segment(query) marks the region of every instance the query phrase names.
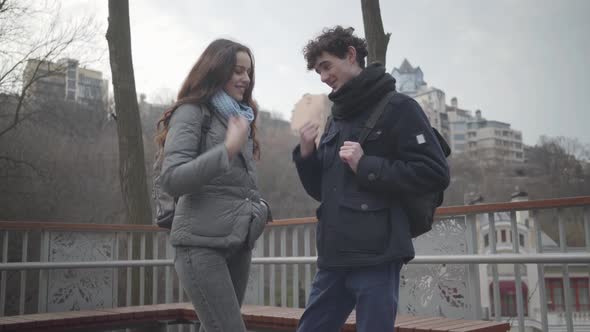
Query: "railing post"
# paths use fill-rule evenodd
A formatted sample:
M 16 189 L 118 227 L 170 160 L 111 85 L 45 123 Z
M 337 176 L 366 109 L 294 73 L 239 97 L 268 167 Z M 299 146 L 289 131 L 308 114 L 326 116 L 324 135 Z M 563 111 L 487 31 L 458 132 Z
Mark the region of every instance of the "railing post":
M 281 264 L 281 307 L 287 307 L 287 264 Z M 280 253 L 281 257 L 286 257 L 287 227 L 282 227 L 280 235 Z
M 475 264 L 469 264 L 468 268 L 469 280 L 468 278 L 469 285 L 468 285 L 472 310 L 472 315 L 473 319 L 481 319 L 482 315 L 481 305 L 480 284 L 480 279 L 479 266 Z M 470 214 L 466 216 L 466 228 L 469 238 L 467 243 L 469 244 L 467 249 L 469 254 L 477 254 L 478 252 L 477 226 L 476 215 L 474 214 Z
M 140 267 L 140 305 L 144 305 L 145 303 L 145 267 L 141 266 L 143 267 Z M 140 259 L 145 261 L 146 257 L 146 233 L 142 232 L 141 234 L 140 243 Z
M 173 286 L 172 285 L 171 268 L 170 266 L 166 266 L 165 277 L 165 303 L 171 303 L 172 301 Z M 174 257 L 173 248 L 170 243 L 169 235 L 167 236 L 166 247 L 166 258 L 169 259 L 173 259 Z
M 584 221 L 585 237 L 586 251 L 590 253 L 590 207 L 586 206 L 587 207 L 584 207 L 583 211 L 584 217 L 583 215 Z M 588 316 L 586 316 L 586 319 L 588 319 Z
M 265 280 L 264 276 L 265 272 L 265 268 L 263 264 L 260 264 L 258 268 L 258 300 L 257 304 L 264 305 L 265 303 Z M 256 243 L 255 257 L 264 257 L 265 240 L 268 233 L 267 231 L 264 231 L 260 239 Z
M 0 274 L 0 317 L 4 316 L 5 314 L 6 288 L 6 281 L 7 275 L 6 271 L 2 271 Z M 2 263 L 6 263 L 8 260 L 8 230 L 4 230 L 2 238 Z
M 128 266 L 127 270 L 126 279 L 126 306 L 130 306 L 132 302 L 132 268 Z M 127 236 L 127 259 L 129 260 L 133 260 L 133 233 L 128 231 Z
M 154 266 L 152 269 L 152 304 L 157 304 L 158 302 L 158 271 L 157 267 Z M 152 234 L 152 258 L 155 259 L 159 259 L 159 233 L 157 232 Z
M 246 304 L 252 304 L 261 305 L 263 297 L 260 296 L 265 294 L 260 292 L 261 283 L 260 282 L 261 277 L 260 274 L 264 272 L 262 270 L 263 264 L 252 264 L 250 268 L 248 281 L 245 293 L 244 302 Z M 251 252 L 252 258 L 262 257 L 261 247 L 264 240 L 264 231 L 254 244 L 254 247 Z
M 520 264 L 514 264 L 515 274 L 515 283 L 517 304 L 518 322 L 519 322 L 518 327 L 519 332 L 525 332 L 524 313 L 525 309 L 523 301 L 521 272 Z M 513 253 L 518 254 L 520 250 L 519 245 L 519 234 L 517 224 L 516 216 L 516 212 L 512 211 L 510 214 L 510 218 L 512 235 Z
M 292 264 L 292 285 L 293 307 L 299 308 L 299 264 Z M 298 234 L 299 226 L 294 226 L 292 229 L 292 256 L 299 256 L 299 238 Z
M 498 264 L 496 263 L 492 265 L 493 283 L 493 296 L 494 314 L 496 322 L 501 320 L 501 310 L 500 301 L 501 301 L 499 289 L 499 283 Z M 495 220 L 495 213 L 489 213 L 488 216 L 489 221 L 490 249 L 490 254 L 496 254 L 497 239 L 496 235 Z
M 118 307 L 119 303 L 118 301 L 119 289 L 119 274 L 120 270 L 117 268 L 113 268 L 113 300 L 112 307 L 114 308 Z M 119 260 L 119 251 L 120 247 L 119 232 L 115 232 L 113 255 L 113 260 Z
M 275 266 L 276 265 L 272 264 L 268 266 L 270 270 L 269 283 L 269 306 L 275 306 L 276 304 L 275 284 L 276 284 Z M 275 237 L 275 229 L 273 226 L 270 230 L 269 239 L 269 254 L 270 258 L 275 256 L 275 248 L 276 244 Z
M 26 289 L 26 271 L 22 270 L 24 271 L 20 271 L 20 283 L 19 306 L 19 315 L 23 315 L 25 311 Z M 22 262 L 28 262 L 28 247 L 29 231 L 25 231 L 23 235 L 22 246 L 22 253 L 21 258 Z M 4 281 L 4 276 L 3 279 Z
M 566 313 L 566 324 L 568 332 L 573 332 L 572 303 L 572 298 L 570 282 L 569 273 L 569 264 L 563 264 L 564 294 Z M 567 243 L 565 226 L 565 222 L 563 216 L 563 211 L 561 208 L 557 209 L 559 233 L 560 246 L 560 250 L 563 254 L 567 252 Z
M 537 264 L 538 281 L 540 298 L 541 317 L 541 321 L 542 327 L 543 332 L 548 332 L 547 304 L 546 291 L 545 285 L 544 264 Z M 537 210 L 533 210 L 533 217 L 535 225 L 536 241 L 536 252 L 540 255 L 543 251 L 542 232 L 541 227 L 541 223 Z
M 47 311 L 48 291 L 48 272 L 44 270 L 39 270 L 39 282 L 38 305 L 38 312 L 43 313 Z M 41 233 L 40 259 L 40 262 L 47 262 L 49 258 L 49 240 L 50 232 L 46 230 L 42 230 Z
M 311 257 L 311 228 L 310 224 L 306 224 L 304 230 L 304 257 Z M 305 306 L 309 298 L 311 287 L 311 268 L 310 264 L 305 264 L 305 273 L 304 278 L 305 286 L 304 284 L 305 294 Z

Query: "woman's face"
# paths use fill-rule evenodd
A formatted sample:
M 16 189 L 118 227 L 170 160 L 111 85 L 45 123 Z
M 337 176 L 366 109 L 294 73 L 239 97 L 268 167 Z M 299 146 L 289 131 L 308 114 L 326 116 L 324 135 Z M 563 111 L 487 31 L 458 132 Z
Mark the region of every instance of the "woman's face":
M 242 51 L 236 52 L 236 64 L 233 70 L 233 73 L 229 81 L 225 84 L 224 88 L 225 92 L 237 101 L 240 102 L 243 100 L 244 94 L 246 90 L 250 84 L 250 74 L 252 69 L 252 65 L 250 57 L 247 52 Z

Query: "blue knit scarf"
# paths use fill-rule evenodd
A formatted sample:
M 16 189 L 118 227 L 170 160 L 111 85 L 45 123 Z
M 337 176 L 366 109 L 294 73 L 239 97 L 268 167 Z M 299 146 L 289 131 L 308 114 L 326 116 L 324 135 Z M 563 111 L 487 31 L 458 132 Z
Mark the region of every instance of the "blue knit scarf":
M 218 112 L 228 119 L 233 116 L 241 116 L 248 120 L 251 123 L 254 119 L 254 113 L 251 107 L 243 103 L 239 103 L 222 89 L 214 95 L 211 99 L 211 103 L 215 108 Z

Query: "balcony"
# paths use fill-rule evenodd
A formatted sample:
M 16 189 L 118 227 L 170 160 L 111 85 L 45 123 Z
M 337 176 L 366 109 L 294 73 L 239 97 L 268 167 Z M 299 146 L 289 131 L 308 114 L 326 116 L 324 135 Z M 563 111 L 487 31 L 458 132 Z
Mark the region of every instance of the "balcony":
M 571 289 L 574 278 L 589 278 L 590 248 L 590 196 L 562 199 L 440 208 L 432 231 L 414 240 L 418 256 L 402 270 L 399 313 L 458 319 L 479 319 L 511 322 L 513 331 L 590 331 L 588 312 L 575 310 L 589 297 L 578 292 L 562 292 L 563 297 L 556 297 L 553 289 L 545 285 L 546 275 L 561 280 L 562 288 Z M 152 226 L 110 225 L 0 221 L 0 275 L 0 314 L 5 316 L 151 304 L 187 302 L 188 298 L 179 285 L 173 266 L 173 248 L 169 245 L 166 232 Z M 315 271 L 315 217 L 277 221 L 269 225 L 257 245 L 246 298 L 246 303 L 271 306 L 303 308 L 309 296 L 311 282 Z M 534 239 L 524 251 L 516 240 L 510 243 L 510 248 L 497 247 L 496 227 L 507 227 L 515 240 L 519 233 L 527 232 L 527 238 Z M 567 245 L 566 230 L 571 222 L 582 224 L 585 241 L 584 247 L 571 248 Z M 537 215 L 545 211 L 555 212 L 556 239 L 550 244 Z M 580 211 L 581 220 L 565 220 L 571 210 Z M 563 301 L 563 310 L 558 312 L 548 305 L 554 301 Z M 487 248 L 483 244 L 483 232 L 491 235 Z M 171 330 L 190 330 L 187 325 L 170 326 Z M 529 213 L 528 223 L 520 220 L 523 211 Z M 506 219 L 495 221 L 498 212 L 505 212 Z M 487 223 L 481 222 L 483 216 L 487 217 Z

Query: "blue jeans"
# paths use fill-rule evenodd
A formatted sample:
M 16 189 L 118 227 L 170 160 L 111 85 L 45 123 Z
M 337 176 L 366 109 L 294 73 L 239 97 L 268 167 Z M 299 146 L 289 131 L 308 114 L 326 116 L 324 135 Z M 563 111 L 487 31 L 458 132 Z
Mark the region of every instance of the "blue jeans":
M 246 332 L 246 328 L 240 311 L 240 307 L 246 290 L 251 260 L 251 250 L 247 249 L 232 251 L 225 249 L 218 249 L 198 247 L 176 247 L 176 253 L 174 264 L 180 281 L 192 302 L 199 319 L 201 332 Z
M 339 332 L 349 315 L 356 306 L 356 326 L 358 332 L 394 332 L 394 324 L 396 316 L 398 299 L 401 262 L 396 261 L 375 266 L 343 270 L 319 270 L 314 279 L 308 304 L 299 322 L 298 332 Z

